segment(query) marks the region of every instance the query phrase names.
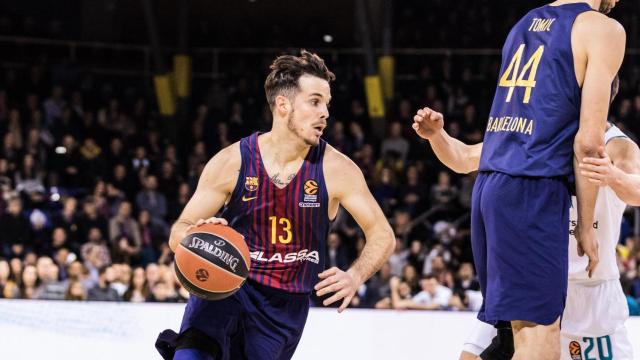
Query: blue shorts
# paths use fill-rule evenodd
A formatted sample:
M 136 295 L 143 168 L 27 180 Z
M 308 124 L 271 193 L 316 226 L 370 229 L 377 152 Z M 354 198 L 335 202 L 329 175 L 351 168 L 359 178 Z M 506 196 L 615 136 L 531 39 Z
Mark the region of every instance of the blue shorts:
M 241 289 L 228 298 L 216 301 L 207 301 L 191 295 L 185 309 L 180 334 L 192 328 L 199 330 L 216 342 L 222 353 L 220 359 L 254 359 L 277 360 L 291 358 L 301 337 L 309 309 L 309 294 L 289 293 L 264 286 L 248 279 Z M 167 336 L 166 331 L 157 340 L 174 347 L 169 351 L 161 351 L 164 358 L 172 358 L 179 336 L 175 337 Z
M 520 320 L 545 325 L 553 323 L 563 312 L 567 292 L 569 221 L 570 196 L 565 182 L 555 178 L 540 178 L 514 177 L 500 172 L 480 172 L 475 183 L 472 196 L 471 235 L 474 259 L 484 301 L 478 316 L 479 320 L 492 324 L 500 320 L 507 321 Z

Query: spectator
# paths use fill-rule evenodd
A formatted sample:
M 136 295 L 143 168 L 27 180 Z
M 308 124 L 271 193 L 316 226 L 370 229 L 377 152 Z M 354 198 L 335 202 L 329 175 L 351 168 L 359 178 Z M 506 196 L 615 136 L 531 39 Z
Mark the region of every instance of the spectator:
M 404 163 L 406 161 L 409 150 L 409 143 L 402 135 L 402 124 L 399 122 L 392 122 L 389 129 L 389 136 L 382 142 L 381 149 L 381 155 L 384 157 L 390 153 L 390 152 L 394 152 L 398 158 L 398 160 Z
M 38 273 L 41 283 L 33 293 L 33 298 L 45 300 L 63 300 L 67 289 L 66 284 L 58 280 L 59 270 L 57 266 L 49 257 L 45 257 L 42 264 L 43 270 L 41 274 L 39 270 Z M 41 266 L 40 262 L 37 266 Z
M 139 226 L 136 220 L 132 216 L 132 210 L 131 205 L 128 201 L 124 201 L 119 204 L 117 212 L 109 221 L 109 234 L 112 244 L 119 246 L 123 236 L 131 246 L 131 251 L 135 250 L 138 252 L 132 252 L 132 254 L 139 252 L 142 243 Z
M 115 278 L 114 270 L 110 267 L 101 267 L 98 272 L 99 274 L 98 283 L 92 288 L 88 291 L 88 295 L 87 299 L 91 301 L 118 301 L 121 299 L 116 290 L 111 287 L 111 283 Z
M 80 281 L 71 281 L 68 286 L 64 299 L 67 300 L 77 300 L 82 301 L 88 299 L 87 294 L 85 290 Z
M 25 299 L 29 299 L 33 298 L 35 290 L 39 285 L 39 281 L 36 270 L 36 267 L 32 265 L 28 265 L 23 268 L 22 274 L 22 280 L 20 284 L 20 298 Z
M 144 302 L 149 297 L 150 293 L 149 287 L 145 275 L 145 271 L 143 267 L 138 267 L 133 270 L 129 283 L 129 287 L 125 293 L 123 297 L 124 301 L 135 302 Z
M 21 256 L 24 255 L 26 249 L 31 248 L 31 241 L 29 231 L 30 226 L 28 221 L 23 215 L 23 211 L 22 202 L 20 198 L 16 196 L 11 196 L 8 201 L 7 211 L 0 218 L 0 243 L 0 247 L 5 257 Z
M 154 221 L 165 223 L 165 218 L 167 214 L 167 202 L 165 196 L 157 190 L 158 185 L 156 176 L 148 175 L 144 182 L 144 189 L 139 192 L 136 197 L 136 204 L 140 210 L 144 210 L 148 211 Z
M 327 257 L 326 264 L 327 268 L 336 267 L 342 270 L 346 271 L 348 267 L 349 263 L 348 256 L 346 250 L 342 244 L 341 239 L 339 234 L 335 232 L 331 232 L 328 237 L 327 242 Z
M 410 309 L 439 310 L 445 309 L 447 308 L 452 297 L 452 293 L 451 289 L 439 284 L 437 278 L 432 275 L 425 275 L 420 282 L 420 285 L 422 290 L 410 300 L 403 303 L 403 305 Z

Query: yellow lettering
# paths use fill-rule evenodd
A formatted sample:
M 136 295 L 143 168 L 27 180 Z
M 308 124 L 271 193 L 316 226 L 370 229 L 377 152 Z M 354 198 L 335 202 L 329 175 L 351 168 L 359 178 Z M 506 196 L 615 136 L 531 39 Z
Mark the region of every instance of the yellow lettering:
M 524 132 L 525 127 L 526 123 L 526 119 L 524 118 L 519 118 L 517 126 L 517 130 L 516 131 L 520 132 Z
M 510 124 L 509 131 L 514 131 L 516 128 L 518 124 L 518 122 L 520 118 L 517 117 L 513 119 L 513 120 Z
M 506 131 L 508 129 L 509 123 L 511 119 L 511 117 L 506 117 L 502 127 L 501 129 L 502 131 Z
M 491 127 L 493 118 L 491 117 L 490 116 L 486 130 L 487 131 L 491 131 Z
M 529 121 L 529 123 L 527 127 L 527 128 L 524 133 L 530 135 L 532 134 L 533 126 L 533 121 Z

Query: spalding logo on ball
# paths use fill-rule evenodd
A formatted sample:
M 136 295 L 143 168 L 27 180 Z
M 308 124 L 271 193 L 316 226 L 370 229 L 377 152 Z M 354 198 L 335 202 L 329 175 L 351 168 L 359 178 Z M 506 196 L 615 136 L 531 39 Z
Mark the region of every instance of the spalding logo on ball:
M 249 250 L 242 235 L 228 226 L 217 224 L 204 224 L 204 225 L 192 228 L 180 243 L 175 253 L 175 266 L 176 274 L 181 283 L 190 293 L 207 300 L 218 300 L 228 297 L 240 288 L 244 283 L 249 273 L 250 263 Z

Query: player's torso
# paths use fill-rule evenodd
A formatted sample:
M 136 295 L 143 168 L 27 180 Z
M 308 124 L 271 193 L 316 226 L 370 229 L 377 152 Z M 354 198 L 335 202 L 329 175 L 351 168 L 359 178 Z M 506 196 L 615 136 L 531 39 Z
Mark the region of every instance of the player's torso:
M 322 140 L 319 146 L 312 147 L 293 179 L 282 189 L 277 187 L 268 176 L 257 143 L 258 133 L 241 140 L 240 145 L 242 164 L 235 189 L 221 216 L 227 219 L 232 227 L 244 235 L 251 254 L 250 278 L 262 284 L 291 292 L 310 292 L 317 279 L 317 275 L 324 265 L 325 242 L 329 229 L 328 206 L 329 199 L 324 181 L 323 160 L 326 143 Z
M 574 3 L 555 7 L 547 6 L 532 10 L 517 23 L 511 31 L 503 48 L 499 80 L 486 129 L 480 165 L 480 171 L 498 171 L 518 176 L 552 177 L 569 175 L 572 171 L 573 138 L 578 130 L 581 93 L 576 79 L 571 41 L 571 33 L 574 20 L 581 13 L 591 9 L 586 3 Z

